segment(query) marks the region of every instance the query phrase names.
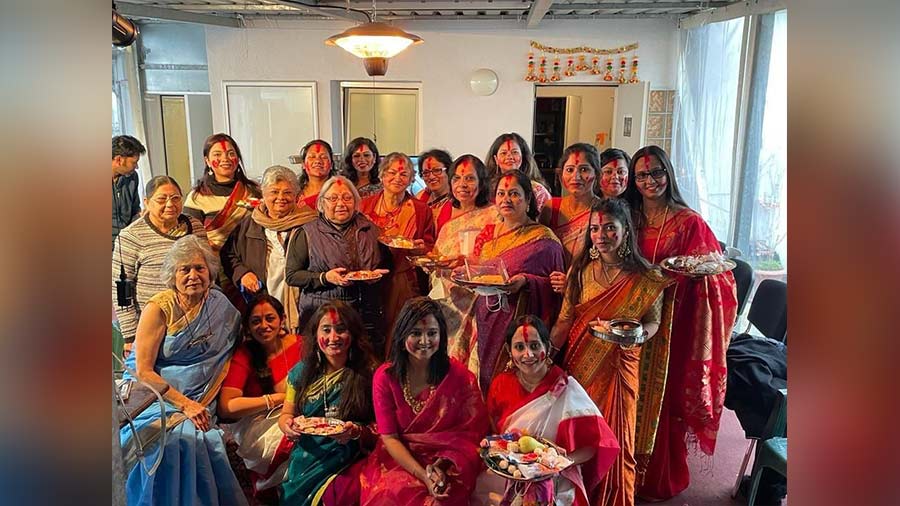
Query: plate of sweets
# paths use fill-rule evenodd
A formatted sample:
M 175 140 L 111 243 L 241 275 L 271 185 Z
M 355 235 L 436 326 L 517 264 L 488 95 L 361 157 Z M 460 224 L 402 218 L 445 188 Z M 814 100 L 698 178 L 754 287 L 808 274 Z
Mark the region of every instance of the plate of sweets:
M 374 271 L 370 270 L 360 270 L 358 271 L 353 271 L 348 273 L 344 276 L 346 280 L 353 281 L 365 281 L 376 280 L 381 279 L 383 275 L 379 272 Z
M 736 267 L 736 263 L 718 252 L 714 252 L 702 255 L 686 255 L 669 257 L 660 262 L 660 266 L 664 269 L 675 274 L 687 276 L 696 277 L 715 275 L 730 271 Z
M 344 421 L 335 418 L 315 417 L 307 417 L 299 416 L 294 418 L 294 427 L 295 431 L 303 434 L 321 436 L 332 436 L 343 433 L 345 430 Z
M 596 321 L 591 322 L 591 332 L 594 336 L 616 344 L 628 347 L 642 344 L 646 341 L 647 337 L 639 320 L 628 318 L 618 318 L 611 320 L 607 323 Z
M 397 249 L 411 250 L 416 248 L 415 244 L 413 240 L 402 236 L 383 235 L 379 237 L 378 241 L 390 248 Z
M 545 438 L 538 438 L 526 435 L 515 428 L 506 433 L 488 436 L 480 442 L 479 454 L 490 471 L 504 478 L 511 480 L 528 482 L 545 480 L 553 477 L 574 463 L 566 455 L 565 450 Z
M 415 256 L 408 256 L 407 259 L 415 266 L 428 269 L 449 268 L 460 257 L 442 255 L 432 252 L 425 255 Z

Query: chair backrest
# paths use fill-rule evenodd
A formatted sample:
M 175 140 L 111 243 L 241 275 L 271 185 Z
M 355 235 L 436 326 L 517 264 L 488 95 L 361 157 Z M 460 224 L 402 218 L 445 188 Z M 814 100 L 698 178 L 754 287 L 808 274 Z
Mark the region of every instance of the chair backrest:
M 783 342 L 786 334 L 787 324 L 787 284 L 781 281 L 770 279 L 765 279 L 758 286 L 749 310 L 748 319 L 764 336 Z
M 774 437 L 787 437 L 787 388 L 777 390 L 780 394 L 774 405 L 768 421 L 764 435 L 761 439 L 768 439 Z
M 749 263 L 737 258 L 731 258 L 736 264 L 736 268 L 732 270 L 737 286 L 737 300 L 738 304 L 737 313 L 740 314 L 743 312 L 750 289 L 752 285 L 753 277 L 753 269 Z

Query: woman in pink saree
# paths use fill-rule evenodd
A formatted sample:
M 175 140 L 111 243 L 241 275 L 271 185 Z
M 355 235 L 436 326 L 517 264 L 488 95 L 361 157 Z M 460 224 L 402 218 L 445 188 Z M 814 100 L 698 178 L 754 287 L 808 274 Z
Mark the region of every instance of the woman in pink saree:
M 378 368 L 373 379 L 373 399 L 380 438 L 361 475 L 361 506 L 400 505 L 427 505 L 466 506 L 482 466 L 478 453 L 478 443 L 488 430 L 486 410 L 473 375 L 447 355 L 447 328 L 439 303 L 425 297 L 417 297 L 408 301 L 401 310 L 394 328 L 391 360 Z

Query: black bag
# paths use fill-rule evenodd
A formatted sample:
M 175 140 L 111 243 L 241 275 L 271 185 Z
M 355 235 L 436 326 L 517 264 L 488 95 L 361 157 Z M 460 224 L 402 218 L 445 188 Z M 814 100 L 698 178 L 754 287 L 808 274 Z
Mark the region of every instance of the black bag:
M 126 380 L 121 382 L 117 382 L 117 387 L 119 391 L 117 406 L 119 426 L 121 428 L 125 426 L 129 421 L 134 419 L 151 405 L 158 400 L 156 393 L 146 385 L 141 382 L 133 380 Z M 164 389 L 158 393 L 163 396 L 169 387 L 167 384 Z

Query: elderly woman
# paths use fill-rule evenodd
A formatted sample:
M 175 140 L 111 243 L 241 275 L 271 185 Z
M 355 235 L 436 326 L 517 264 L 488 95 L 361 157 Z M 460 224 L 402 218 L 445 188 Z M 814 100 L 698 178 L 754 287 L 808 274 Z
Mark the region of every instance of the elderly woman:
M 535 196 L 538 213 L 552 197 L 534 159 L 532 152 L 524 138 L 515 132 L 503 134 L 497 137 L 491 146 L 485 160 L 487 171 L 492 180 L 496 180 L 500 176 L 516 171 L 522 172 L 531 180 L 532 190 Z
M 335 175 L 336 171 L 333 165 L 333 151 L 329 143 L 320 139 L 311 141 L 301 148 L 299 157 L 302 161 L 302 168 L 299 180 L 300 194 L 298 198 L 311 208 L 315 208 L 319 194 L 326 180 Z
M 278 299 L 266 293 L 259 293 L 248 305 L 242 321 L 244 340 L 232 356 L 219 398 L 218 414 L 223 418 L 237 421 L 222 427 L 233 436 L 238 445 L 237 453 L 242 458 L 251 478 L 254 496 L 263 501 L 277 502 L 277 486 L 283 481 L 287 468 L 287 458 L 292 442 L 283 436 L 274 417 L 270 417 L 270 412 L 285 402 L 288 372 L 299 361 L 301 344 L 300 339 L 285 328 L 285 309 Z
M 408 189 L 413 179 L 413 165 L 409 157 L 402 153 L 394 152 L 384 158 L 378 170 L 384 185 L 383 191 L 362 200 L 361 210 L 373 223 L 379 227 L 383 236 L 399 236 L 413 241 L 415 251 L 421 252 L 430 251 L 433 247 L 436 235 L 433 214 L 428 206 L 415 198 L 409 193 Z M 387 328 L 391 327 L 403 303 L 413 297 L 427 292 L 427 279 L 406 259 L 411 250 L 392 248 L 394 271 L 384 285 L 385 317 Z
M 419 174 L 427 186 L 416 195 L 417 199 L 427 204 L 436 217 L 442 207 L 450 198 L 450 189 L 448 173 L 448 169 L 452 163 L 452 157 L 447 151 L 439 149 L 433 149 L 418 155 Z
M 363 467 L 362 452 L 371 450 L 375 443 L 375 436 L 371 426 L 374 417 L 371 393 L 375 362 L 359 314 L 340 300 L 321 305 L 311 317 L 307 327 L 303 358 L 290 372 L 283 410 L 278 419 L 278 425 L 285 435 L 295 440 L 286 479 L 283 484 L 280 505 L 350 506 L 359 503 L 359 475 Z M 295 422 L 298 417 L 330 417 L 344 421 L 344 432 L 331 436 L 307 435 Z
M 381 191 L 383 187 L 375 169 L 378 164 L 379 154 L 376 144 L 370 139 L 363 137 L 357 137 L 348 144 L 343 160 L 343 173 L 356 187 L 361 197 L 364 198 Z
M 246 299 L 261 291 L 273 294 L 287 309 L 287 327 L 294 332 L 300 325 L 296 309 L 298 290 L 285 283 L 285 264 L 287 245 L 302 225 L 316 219 L 317 213 L 304 203 L 297 204 L 299 184 L 295 173 L 286 167 L 277 165 L 268 168 L 263 175 L 262 183 L 263 201 L 249 216 L 245 217 L 229 238 L 220 254 L 226 276 L 240 289 Z M 243 300 L 232 302 L 238 307 L 243 307 Z
M 495 433 L 506 433 L 514 429 L 552 441 L 564 449 L 574 464 L 562 472 L 558 478 L 519 487 L 488 471 L 483 472 L 479 479 L 473 503 L 483 505 L 497 505 L 501 496 L 511 503 L 519 495 L 525 504 L 543 504 L 587 506 L 597 504 L 591 500 L 598 485 L 619 453 L 619 444 L 600 411 L 577 380 L 553 364 L 550 358 L 550 333 L 543 321 L 532 315 L 526 315 L 516 320 L 506 331 L 506 351 L 510 357 L 506 370 L 493 380 L 487 395 L 488 414 Z
M 486 391 L 498 367 L 505 329 L 517 315 L 531 313 L 538 314 L 546 321 L 550 321 L 559 306 L 559 298 L 552 292 L 549 276 L 552 272 L 563 270 L 563 247 L 550 229 L 533 221 L 539 214 L 529 178 L 519 171 L 514 171 L 499 178 L 495 186 L 495 203 L 501 219 L 485 226 L 476 238 L 469 264 L 504 265 L 509 276 L 505 294 L 486 296 L 469 295 L 465 297 L 452 296 L 448 310 L 454 321 L 451 325 L 462 329 L 461 323 L 474 319 L 476 330 L 459 334 L 450 355 L 468 364 L 469 369 L 477 374 L 482 389 Z
M 198 181 L 186 198 L 184 212 L 203 222 L 208 235 L 209 242 L 214 251 L 219 251 L 243 217 L 250 213 L 252 206 L 251 201 L 261 196 L 259 186 L 245 175 L 241 153 L 239 148 L 233 138 L 223 133 L 217 133 L 206 139 L 203 149 L 203 155 L 206 166 L 206 173 Z
M 160 277 L 164 257 L 178 238 L 194 234 L 206 241 L 206 231 L 198 219 L 182 214 L 183 198 L 181 188 L 175 180 L 168 176 L 156 176 L 146 183 L 144 206 L 146 210 L 145 215 L 121 231 L 116 240 L 112 261 L 112 297 L 121 332 L 125 342 L 126 355 L 132 349 L 135 333 L 142 309 L 152 296 L 165 289 L 165 284 Z M 117 282 L 122 281 L 123 273 L 125 280 L 136 288 L 132 304 L 124 307 L 117 305 Z
M 391 254 L 378 240 L 380 230 L 358 210 L 360 200 L 357 190 L 347 178 L 336 175 L 324 183 L 317 204 L 319 215 L 317 219 L 304 225 L 289 243 L 286 264 L 286 280 L 288 285 L 298 287 L 300 291 L 298 306 L 301 328 L 305 327 L 310 317 L 323 303 L 336 299 L 346 302 L 361 314 L 368 335 L 375 345 L 383 346 L 384 327 L 380 280 L 355 281 L 347 276 L 360 271 L 374 271 L 373 277 L 387 274 L 391 263 Z
M 675 285 L 667 289 L 666 296 L 675 301 L 665 392 L 655 444 L 642 485 L 638 490 L 638 497 L 654 500 L 665 500 L 678 494 L 688 486 L 690 478 L 687 462 L 687 440 L 696 438 L 700 450 L 707 455 L 713 455 L 726 387 L 726 352 L 736 316 L 736 290 L 733 274 L 728 273 L 694 278 L 679 276 Z M 624 197 L 632 207 L 638 232 L 638 243 L 644 256 L 653 264 L 675 255 L 698 255 L 721 251 L 717 238 L 702 217 L 688 206 L 680 195 L 672 165 L 665 151 L 657 146 L 647 146 L 636 152 L 629 167 L 629 182 Z M 664 361 L 642 365 L 642 372 L 661 374 Z M 643 422 L 639 416 L 638 423 L 639 435 Z
M 636 448 L 636 421 L 639 416 L 647 421 L 644 431 L 652 431 L 661 406 L 663 385 L 658 377 L 640 376 L 639 371 L 642 360 L 654 361 L 663 356 L 652 350 L 642 357 L 642 346 L 625 347 L 594 337 L 589 328 L 596 325 L 607 326 L 610 320 L 617 318 L 632 318 L 640 321 L 650 341 L 663 343 L 662 350 L 666 349 L 671 321 L 671 304 L 664 307 L 662 294 L 671 281 L 648 263 L 638 250 L 635 231 L 627 204 L 619 199 L 604 199 L 591 207 L 589 227 L 585 232 L 584 243 L 570 270 L 563 307 L 552 334 L 555 349 L 566 348 L 563 366 L 586 388 L 589 395 L 605 415 L 622 449 L 615 459 L 612 470 L 602 482 L 594 495 L 589 496 L 592 504 L 607 506 L 633 506 L 636 477 L 636 453 L 647 454 L 646 444 L 653 441 L 652 432 L 641 434 L 641 448 Z
M 604 198 L 620 198 L 627 188 L 628 176 L 628 168 L 631 162 L 631 157 L 621 149 L 613 148 L 608 148 L 600 153 L 600 173 L 599 188 L 601 193 Z
M 162 274 L 168 288 L 152 297 L 143 308 L 135 339 L 135 352 L 126 359 L 126 367 L 136 371 L 137 378 L 162 391 L 166 403 L 163 412 L 158 404 L 153 404 L 134 419 L 134 428 L 139 434 L 139 444 L 128 424 L 120 432 L 128 475 L 126 491 L 129 504 L 245 504 L 244 496 L 229 464 L 222 432 L 214 423 L 215 401 L 227 369 L 226 364 L 239 333 L 240 315 L 221 292 L 211 289 L 213 279 L 219 266 L 217 258 L 203 238 L 189 235 L 176 241 L 164 260 Z M 162 450 L 162 464 L 151 476 L 136 459 L 141 446 L 148 462 L 153 462 Z M 164 448 L 160 448 L 158 423 L 162 416 L 166 417 L 167 431 Z
M 488 426 L 485 407 L 473 375 L 447 356 L 447 327 L 439 303 L 425 297 L 417 297 L 407 301 L 399 315 L 392 334 L 393 343 L 390 361 L 378 368 L 373 379 L 373 397 L 379 440 L 365 467 L 361 479 L 363 506 L 440 504 L 467 506 L 478 473 L 482 467 L 477 451 L 479 441 L 487 431 Z

